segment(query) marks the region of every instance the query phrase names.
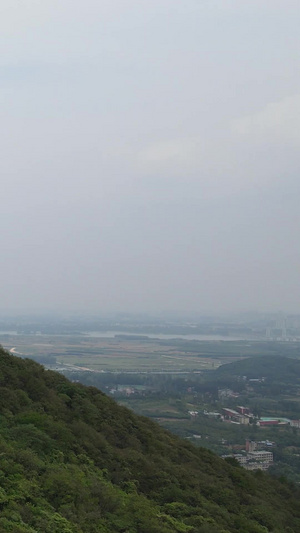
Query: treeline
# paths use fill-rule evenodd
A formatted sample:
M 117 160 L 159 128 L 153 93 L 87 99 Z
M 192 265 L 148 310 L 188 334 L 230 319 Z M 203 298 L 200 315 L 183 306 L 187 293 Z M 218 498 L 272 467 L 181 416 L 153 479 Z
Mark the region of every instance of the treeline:
M 71 372 L 65 371 L 64 375 L 73 381 L 77 381 L 89 386 L 95 386 L 104 391 L 120 386 L 142 387 L 142 394 L 160 393 L 164 395 L 173 396 L 181 396 L 189 391 L 203 394 L 210 393 L 214 393 L 217 398 L 218 387 L 217 383 L 206 382 L 200 374 L 195 374 L 189 373 L 179 376 L 175 374 L 149 373 L 136 373 L 124 372 L 120 373 L 112 372 L 99 373 L 93 372 Z

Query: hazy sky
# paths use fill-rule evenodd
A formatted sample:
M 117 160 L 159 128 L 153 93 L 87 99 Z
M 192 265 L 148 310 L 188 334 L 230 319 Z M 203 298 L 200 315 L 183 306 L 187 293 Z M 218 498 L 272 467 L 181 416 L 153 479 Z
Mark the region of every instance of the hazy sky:
M 300 187 L 299 164 L 300 134 L 300 0 L 56 0 L 2 0 L 0 5 L 1 141 L 1 309 L 43 309 L 101 311 L 155 311 L 168 310 L 214 312 L 249 309 L 300 312 Z

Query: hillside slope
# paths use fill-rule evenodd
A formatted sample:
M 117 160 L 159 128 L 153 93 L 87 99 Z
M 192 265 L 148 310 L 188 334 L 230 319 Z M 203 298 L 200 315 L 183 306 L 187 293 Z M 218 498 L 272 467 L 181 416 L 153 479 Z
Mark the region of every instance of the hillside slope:
M 235 381 L 245 375 L 247 379 L 252 379 L 264 377 L 267 382 L 280 382 L 287 385 L 300 385 L 300 360 L 288 357 L 272 355 L 267 356 L 254 356 L 220 366 L 219 368 L 213 371 L 208 371 L 205 377 L 207 381 L 210 381 L 220 383 L 228 381 Z
M 283 377 L 289 380 L 298 377 L 300 374 L 300 360 L 288 357 L 272 355 L 268 355 L 266 356 L 255 356 L 221 366 L 215 371 L 216 375 L 221 375 L 226 373 L 230 373 L 236 375 L 246 375 L 251 378 L 262 376 L 264 376 L 271 379 L 278 378 L 278 376 Z
M 8 531 L 15 533 L 171 533 L 175 532 L 206 533 L 263 533 L 300 532 L 299 491 L 292 485 L 273 479 L 262 473 L 252 474 L 226 462 L 204 449 L 194 447 L 170 434 L 149 420 L 135 415 L 130 411 L 119 406 L 97 389 L 72 383 L 62 376 L 47 370 L 31 360 L 24 360 L 13 356 L 0 349 L 0 533 Z

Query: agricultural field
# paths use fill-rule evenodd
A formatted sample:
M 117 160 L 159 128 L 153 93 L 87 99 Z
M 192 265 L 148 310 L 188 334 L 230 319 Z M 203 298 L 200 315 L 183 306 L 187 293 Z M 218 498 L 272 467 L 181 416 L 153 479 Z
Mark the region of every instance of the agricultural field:
M 229 363 L 247 355 L 247 346 L 243 346 L 243 342 L 201 341 L 189 341 L 178 339 L 163 340 L 145 337 L 137 338 L 132 336 L 100 337 L 90 337 L 86 335 L 71 336 L 49 335 L 3 335 L 0 339 L 0 343 L 14 354 L 36 359 L 47 364 L 55 364 L 62 367 L 73 367 L 100 372 L 160 372 L 164 373 L 199 372 L 204 370 L 215 369 L 224 362 Z
M 282 355 L 299 358 L 299 343 L 291 343 L 233 340 L 190 340 L 184 337 L 170 338 L 160 335 L 156 339 L 146 335 L 120 335 L 116 334 L 97 336 L 90 334 L 67 335 L 43 334 L 10 334 L 0 334 L 0 343 L 8 350 L 17 355 L 36 359 L 47 366 L 55 366 L 57 370 L 64 367 L 76 370 L 100 372 L 137 372 L 170 373 L 201 372 L 207 370 L 214 370 L 225 363 L 229 363 L 253 356 Z

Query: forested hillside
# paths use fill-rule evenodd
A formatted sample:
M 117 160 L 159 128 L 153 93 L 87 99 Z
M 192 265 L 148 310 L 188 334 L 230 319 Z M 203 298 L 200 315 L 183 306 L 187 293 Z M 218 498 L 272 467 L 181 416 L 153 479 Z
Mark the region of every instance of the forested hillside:
M 8 531 L 15 533 L 174 533 L 235 533 L 300 532 L 299 490 L 287 482 L 274 479 L 261 472 L 252 474 L 217 457 L 207 450 L 195 447 L 170 434 L 149 420 L 135 415 L 119 405 L 95 388 L 72 383 L 59 374 L 46 370 L 35 362 L 14 357 L 0 349 L 0 533 Z
M 239 361 L 220 366 L 219 368 L 212 372 L 207 372 L 211 379 L 216 380 L 220 378 L 231 376 L 236 377 L 245 376 L 248 378 L 259 378 L 263 377 L 272 380 L 281 380 L 287 383 L 300 381 L 300 360 L 289 357 L 270 355 L 266 355 L 262 356 L 257 356 L 249 357 Z
M 289 357 L 269 355 L 265 356 L 259 356 L 249 357 L 242 360 L 223 365 L 214 371 L 208 371 L 204 378 L 206 382 L 215 384 L 221 386 L 232 386 L 236 387 L 238 382 L 239 389 L 243 389 L 248 381 L 252 379 L 257 380 L 256 386 L 260 388 L 266 397 L 272 395 L 272 392 L 280 393 L 289 392 L 297 397 L 300 386 L 300 360 Z

